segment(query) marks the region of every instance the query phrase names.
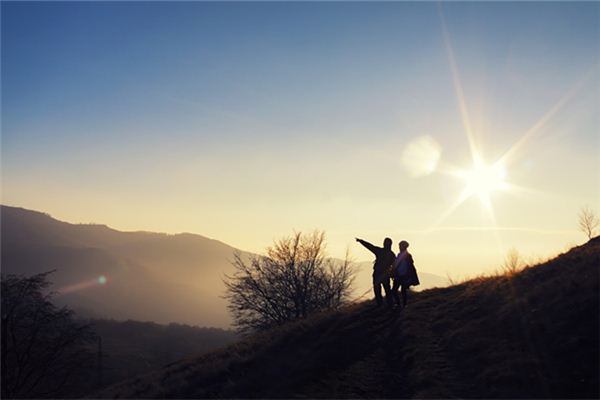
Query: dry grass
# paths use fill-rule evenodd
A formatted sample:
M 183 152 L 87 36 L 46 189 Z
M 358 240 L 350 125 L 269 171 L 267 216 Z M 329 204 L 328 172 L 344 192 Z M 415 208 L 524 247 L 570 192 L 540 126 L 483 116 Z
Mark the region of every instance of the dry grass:
M 508 273 L 479 277 L 450 287 L 413 293 L 408 308 L 400 312 L 376 308 L 365 302 L 296 322 L 248 339 L 217 352 L 175 363 L 151 374 L 112 387 L 94 396 L 106 397 L 231 398 L 288 398 L 292 397 L 333 398 L 598 398 L 598 342 L 600 238 L 547 262 Z

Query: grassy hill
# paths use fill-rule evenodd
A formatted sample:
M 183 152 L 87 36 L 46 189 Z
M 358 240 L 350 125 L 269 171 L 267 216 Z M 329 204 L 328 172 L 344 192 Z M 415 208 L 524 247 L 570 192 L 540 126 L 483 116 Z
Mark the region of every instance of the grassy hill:
M 299 397 L 326 398 L 453 398 L 598 398 L 600 237 L 552 260 L 511 275 L 483 277 L 446 288 L 414 293 L 409 306 L 401 312 L 376 308 L 366 302 L 290 324 L 244 340 L 219 351 L 179 361 L 164 368 L 105 389 L 93 397 L 157 398 L 255 397 L 266 398 Z

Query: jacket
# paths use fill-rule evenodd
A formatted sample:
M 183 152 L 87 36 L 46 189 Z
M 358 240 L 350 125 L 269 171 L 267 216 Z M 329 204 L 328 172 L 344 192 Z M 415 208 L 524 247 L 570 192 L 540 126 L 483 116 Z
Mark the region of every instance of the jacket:
M 357 240 L 365 247 L 373 253 L 376 257 L 373 267 L 373 275 L 375 276 L 382 277 L 386 275 L 389 277 L 389 271 L 396 257 L 394 253 L 391 249 L 387 249 L 375 246 L 368 242 L 361 239 Z
M 396 263 L 393 264 L 391 276 L 395 279 L 400 279 L 400 281 L 403 285 L 412 286 L 416 286 L 420 284 L 416 269 L 414 265 L 414 261 L 412 256 L 409 252 L 406 259 L 407 267 L 407 273 L 404 275 L 398 275 L 396 266 L 397 267 Z

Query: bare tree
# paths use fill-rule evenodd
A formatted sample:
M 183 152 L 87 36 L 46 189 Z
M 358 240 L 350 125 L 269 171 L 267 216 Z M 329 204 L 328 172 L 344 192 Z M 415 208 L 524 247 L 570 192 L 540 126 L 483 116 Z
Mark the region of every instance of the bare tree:
M 519 252 L 513 248 L 508 253 L 502 266 L 502 268 L 509 276 L 517 272 L 523 264 Z
M 86 345 L 95 338 L 89 327 L 75 322 L 72 311 L 66 308 L 56 308 L 51 301 L 52 293 L 43 294 L 50 284 L 47 279 L 48 272 L 27 277 L 12 275 L 2 275 L 1 280 L 2 326 L 1 336 L 2 344 L 1 362 L 2 366 L 1 376 L 2 398 L 21 398 L 44 397 L 59 395 L 74 373 L 83 367 L 89 367 L 88 362 L 93 361 Z
M 316 231 L 311 234 L 296 233 L 276 241 L 272 247 L 267 248 L 267 256 L 253 256 L 246 262 L 240 254 L 236 254 L 233 263 L 235 270 L 234 276 L 226 276 L 225 283 L 227 291 L 225 296 L 229 301 L 228 307 L 233 316 L 235 326 L 242 332 L 247 333 L 258 330 L 263 330 L 296 319 L 306 317 L 315 312 L 338 307 L 348 299 L 355 274 L 347 256 L 341 263 L 325 257 L 325 236 L 323 232 Z
M 579 218 L 578 223 L 580 230 L 586 234 L 589 240 L 595 235 L 596 230 L 600 224 L 600 219 L 596 213 L 589 207 L 585 205 L 581 210 L 579 214 Z

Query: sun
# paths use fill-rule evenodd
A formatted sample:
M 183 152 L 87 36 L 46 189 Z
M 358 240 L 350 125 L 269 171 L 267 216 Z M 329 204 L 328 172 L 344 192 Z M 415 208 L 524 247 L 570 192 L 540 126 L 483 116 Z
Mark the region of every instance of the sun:
M 453 171 L 452 175 L 464 182 L 465 186 L 455 206 L 459 205 L 472 196 L 477 196 L 486 209 L 491 212 L 491 193 L 497 191 L 509 190 L 510 186 L 506 181 L 507 174 L 506 169 L 500 161 L 490 164 L 487 163 L 476 153 L 473 158 L 473 166 L 469 169 L 461 169 Z
M 506 180 L 506 169 L 499 163 L 495 163 L 491 165 L 487 165 L 481 161 L 476 162 L 471 170 L 464 171 L 460 174 L 466 184 L 465 190 L 469 196 L 476 195 L 482 199 L 489 198 L 490 193 L 495 191 L 504 190 L 507 188 Z

